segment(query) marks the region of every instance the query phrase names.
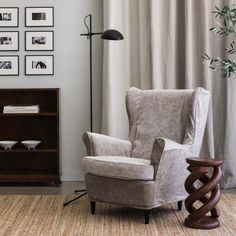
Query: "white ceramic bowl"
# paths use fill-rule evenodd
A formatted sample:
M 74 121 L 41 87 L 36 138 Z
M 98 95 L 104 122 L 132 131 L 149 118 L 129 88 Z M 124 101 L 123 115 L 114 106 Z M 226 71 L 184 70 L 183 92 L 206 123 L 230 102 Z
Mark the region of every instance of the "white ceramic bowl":
M 20 142 L 28 148 L 28 150 L 33 149 L 33 151 L 36 147 L 38 145 L 42 142 L 38 140 L 25 140 Z
M 8 149 L 11 150 L 11 148 L 18 142 L 16 141 L 0 141 L 0 146 L 6 150 Z

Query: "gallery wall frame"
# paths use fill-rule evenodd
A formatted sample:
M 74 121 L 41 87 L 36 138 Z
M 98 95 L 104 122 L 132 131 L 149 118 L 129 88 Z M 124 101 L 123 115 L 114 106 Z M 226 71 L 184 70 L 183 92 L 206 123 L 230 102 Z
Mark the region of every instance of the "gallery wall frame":
M 54 6 L 37 6 L 33 7 L 25 7 L 25 27 L 35 27 L 34 30 L 25 30 L 25 51 L 54 51 L 54 30 L 48 30 L 44 29 L 40 30 L 35 28 L 38 27 L 54 27 Z M 0 7 L 0 53 L 1 52 L 19 51 L 20 39 L 19 35 L 20 31 L 1 30 L 3 28 L 19 27 L 19 7 Z M 47 75 L 54 75 L 54 55 L 40 54 L 42 55 L 25 55 L 25 75 L 33 75 L 38 76 Z M 19 55 L 0 55 L 0 76 L 10 76 L 19 75 Z
M 25 7 L 25 27 L 54 27 L 54 7 Z
M 54 55 L 26 55 L 25 58 L 25 75 L 33 75 L 37 76 L 50 75 L 54 75 Z
M 0 31 L 0 51 L 19 51 L 19 31 Z
M 25 51 L 54 51 L 54 32 L 52 31 L 25 31 Z
M 0 76 L 18 76 L 19 74 L 19 56 L 17 55 L 0 55 Z
M 0 28 L 1 28 L 8 27 L 6 28 L 15 27 L 19 27 L 19 7 L 0 7 Z

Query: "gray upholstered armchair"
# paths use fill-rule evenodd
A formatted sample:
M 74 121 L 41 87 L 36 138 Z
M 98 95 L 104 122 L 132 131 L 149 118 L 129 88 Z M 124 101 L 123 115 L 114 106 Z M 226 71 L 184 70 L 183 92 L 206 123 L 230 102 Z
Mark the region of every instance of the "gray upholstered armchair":
M 129 141 L 122 140 L 98 134 L 87 132 L 82 136 L 89 155 L 83 158 L 83 166 L 85 173 L 85 177 L 87 190 L 91 203 L 91 210 L 93 215 L 95 212 L 95 202 L 102 202 L 113 203 L 135 208 L 144 209 L 145 217 L 145 223 L 149 223 L 149 213 L 151 209 L 167 203 L 178 202 L 178 209 L 181 210 L 182 200 L 186 198 L 186 193 L 184 187 L 184 183 L 188 173 L 186 169 L 186 157 L 199 156 L 203 138 L 207 116 L 210 96 L 209 92 L 200 87 L 193 90 L 140 90 L 136 88 L 130 88 L 127 93 L 126 98 L 126 105 L 130 124 L 129 135 Z

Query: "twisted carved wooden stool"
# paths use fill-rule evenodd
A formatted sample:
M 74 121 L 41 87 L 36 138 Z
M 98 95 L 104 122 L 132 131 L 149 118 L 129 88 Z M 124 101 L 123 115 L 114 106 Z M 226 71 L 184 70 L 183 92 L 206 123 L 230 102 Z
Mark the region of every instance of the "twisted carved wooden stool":
M 220 199 L 220 192 L 218 184 L 221 174 L 220 166 L 222 163 L 222 161 L 209 158 L 187 158 L 186 160 L 189 165 L 187 169 L 191 172 L 185 182 L 185 189 L 190 195 L 186 198 L 185 202 L 185 206 L 187 210 L 190 214 L 185 220 L 185 226 L 192 228 L 201 229 L 212 229 L 220 226 L 218 218 L 220 215 L 220 213 L 216 206 Z M 199 188 L 195 188 L 194 183 L 198 179 L 203 185 Z M 203 205 L 197 209 L 194 205 L 195 201 L 200 201 Z M 210 178 L 206 175 L 213 167 L 213 173 Z M 209 216 L 205 216 L 209 212 L 212 214 Z M 210 197 L 206 195 L 211 192 Z

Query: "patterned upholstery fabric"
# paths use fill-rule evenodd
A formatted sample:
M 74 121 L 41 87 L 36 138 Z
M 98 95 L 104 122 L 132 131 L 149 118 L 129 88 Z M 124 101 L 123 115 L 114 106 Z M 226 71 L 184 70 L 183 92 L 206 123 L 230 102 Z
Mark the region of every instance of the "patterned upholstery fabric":
M 143 91 L 132 87 L 127 94 L 127 109 L 131 121 L 130 126 L 131 131 L 129 137 L 132 142 L 132 152 L 131 156 L 144 158 L 150 160 L 153 144 L 156 138 L 161 137 L 169 138 L 178 143 L 183 143 L 184 138 L 186 131 L 189 115 L 190 106 L 193 92 L 192 90 L 164 90 L 160 91 L 150 90 Z
M 83 165 L 86 175 L 86 184 L 89 196 L 91 200 L 125 204 L 131 206 L 132 199 L 136 199 L 133 207 L 145 209 L 149 209 L 167 203 L 183 200 L 187 195 L 184 188 L 184 181 L 188 175 L 186 161 L 186 157 L 199 156 L 207 118 L 210 96 L 209 92 L 200 87 L 193 90 L 142 90 L 135 88 L 130 88 L 127 93 L 126 100 L 126 104 L 130 125 L 129 140 L 122 140 L 98 134 L 87 132 L 83 135 L 83 139 L 86 146 L 89 157 L 83 158 Z M 114 192 L 118 193 L 111 185 L 114 181 L 119 187 L 119 191 L 124 191 L 115 197 Z M 148 165 L 139 164 L 134 166 L 137 159 Z M 141 196 L 134 196 L 138 188 L 140 192 Z M 145 193 L 144 189 L 149 189 Z M 132 180 L 141 180 L 136 182 Z M 103 156 L 99 158 L 95 156 Z
M 115 178 L 123 179 L 136 180 L 153 180 L 154 172 L 154 170 L 153 165 L 150 164 L 150 160 L 143 159 L 139 158 L 134 158 L 118 156 L 88 156 L 83 159 L 83 164 L 85 172 L 87 172 L 100 176 Z

